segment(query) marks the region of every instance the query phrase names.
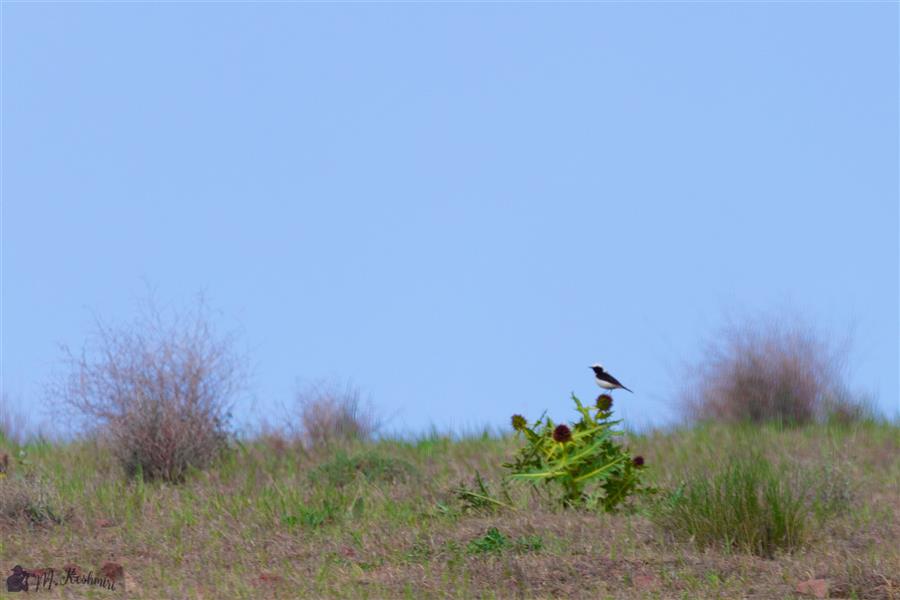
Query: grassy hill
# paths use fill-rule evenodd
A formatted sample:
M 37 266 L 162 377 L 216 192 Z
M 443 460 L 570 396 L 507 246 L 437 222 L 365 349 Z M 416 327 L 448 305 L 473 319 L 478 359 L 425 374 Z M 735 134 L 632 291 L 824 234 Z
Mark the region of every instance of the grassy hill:
M 180 485 L 128 480 L 101 442 L 19 446 L 0 440 L 0 451 L 11 455 L 7 474 L 0 482 L 0 566 L 7 575 L 16 563 L 28 569 L 77 565 L 88 572 L 111 560 L 125 567 L 116 591 L 71 583 L 43 593 L 48 597 L 221 598 L 429 598 L 791 598 L 800 582 L 825 578 L 831 597 L 900 598 L 900 428 L 893 424 L 869 423 L 842 427 L 775 428 L 706 427 L 628 436 L 627 444 L 646 459 L 646 475 L 659 492 L 614 515 L 561 508 L 529 485 L 506 482 L 502 465 L 521 443 L 512 437 L 473 436 L 459 439 L 433 435 L 413 440 L 387 440 L 308 451 L 284 438 L 271 436 L 238 444 L 209 470 L 193 473 Z M 768 552 L 745 542 L 779 521 L 791 538 Z M 502 498 L 507 507 L 478 499 L 483 495 Z

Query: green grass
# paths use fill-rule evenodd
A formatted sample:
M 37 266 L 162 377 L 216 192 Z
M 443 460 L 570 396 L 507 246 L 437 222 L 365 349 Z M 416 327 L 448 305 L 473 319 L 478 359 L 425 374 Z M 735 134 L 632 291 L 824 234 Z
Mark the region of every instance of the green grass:
M 352 483 L 361 477 L 369 481 L 379 481 L 388 483 L 403 482 L 418 476 L 416 469 L 412 464 L 407 461 L 389 456 L 370 450 L 359 451 L 351 457 L 342 449 L 337 449 L 332 458 L 316 467 L 309 472 L 309 480 L 314 485 L 344 487 Z
M 9 475 L 0 482 L 0 503 L 16 481 L 42 481 L 60 521 L 34 521 L 25 514 L 0 516 L 0 568 L 76 565 L 95 569 L 110 558 L 124 565 L 133 598 L 256 598 L 260 596 L 328 598 L 499 598 L 792 597 L 795 583 L 814 575 L 827 578 L 841 596 L 883 598 L 900 595 L 900 550 L 893 541 L 900 538 L 900 427 L 874 423 L 853 427 L 705 427 L 627 435 L 626 445 L 646 458 L 646 474 L 660 494 L 637 505 L 635 513 L 611 514 L 563 508 L 531 486 L 505 482 L 503 464 L 519 447 L 514 438 L 479 435 L 457 438 L 433 433 L 418 439 L 391 439 L 314 453 L 263 439 L 243 442 L 207 471 L 193 473 L 180 485 L 126 480 L 111 456 L 98 443 L 42 444 L 0 448 L 14 456 Z M 462 494 L 462 490 L 503 500 L 500 505 Z M 664 520 L 657 511 L 668 501 Z
M 812 475 L 790 470 L 786 467 L 776 468 L 758 453 L 727 459 L 719 468 L 691 473 L 688 478 L 658 501 L 652 511 L 654 520 L 665 529 L 702 547 L 719 545 L 728 550 L 735 549 L 770 558 L 778 551 L 791 551 L 801 547 L 808 537 L 814 514 L 821 523 L 844 507 L 836 503 L 819 501 L 819 488 L 824 488 L 825 481 L 812 479 Z
M 505 551 L 530 552 L 539 552 L 543 547 L 543 540 L 540 535 L 522 536 L 514 540 L 503 534 L 495 527 L 490 527 L 484 535 L 471 540 L 466 547 L 469 554 L 474 554 L 501 553 Z

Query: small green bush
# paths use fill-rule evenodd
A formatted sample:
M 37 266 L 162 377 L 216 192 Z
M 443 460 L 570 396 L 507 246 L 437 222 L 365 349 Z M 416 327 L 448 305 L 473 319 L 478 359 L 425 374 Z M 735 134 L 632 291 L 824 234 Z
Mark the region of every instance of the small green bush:
M 502 551 L 511 545 L 509 538 L 503 534 L 496 528 L 492 527 L 481 537 L 471 540 L 467 546 L 468 553 L 473 554 L 498 553 Z
M 328 461 L 321 464 L 310 471 L 308 475 L 310 482 L 316 485 L 321 484 L 340 488 L 348 485 L 355 481 L 357 477 L 362 477 L 371 482 L 380 482 L 391 483 L 404 482 L 417 476 L 416 468 L 410 463 L 401 459 L 385 456 L 372 452 L 366 452 L 349 457 L 344 451 L 339 451 Z
M 656 523 L 678 537 L 695 541 L 701 547 L 720 545 L 769 558 L 777 551 L 793 551 L 806 541 L 810 528 L 810 517 L 814 514 L 822 519 L 845 507 L 843 500 L 835 502 L 829 494 L 828 482 L 776 468 L 757 452 L 731 459 L 716 472 L 700 471 L 692 474 L 674 490 L 659 499 L 651 512 Z
M 309 506 L 299 506 L 291 513 L 282 515 L 281 520 L 282 524 L 291 528 L 298 526 L 314 528 L 337 520 L 340 513 L 340 507 L 333 502 L 323 501 L 319 507 Z
M 539 552 L 543 547 L 543 540 L 539 535 L 523 536 L 513 540 L 499 531 L 496 527 L 492 527 L 482 536 L 474 539 L 469 542 L 466 549 L 468 554 L 478 554 L 501 553 L 505 551 L 522 552 Z
M 614 511 L 631 496 L 653 492 L 642 484 L 643 457 L 634 457 L 616 440 L 613 426 L 621 422 L 612 420 L 612 397 L 606 394 L 599 395 L 595 407 L 587 407 L 573 394 L 572 399 L 581 418 L 571 425 L 555 424 L 549 417 L 543 416 L 530 426 L 522 415 L 513 415 L 512 422 L 514 429 L 525 438 L 526 444 L 511 462 L 503 464 L 511 471 L 511 479 L 555 486 L 561 493 L 560 500 L 564 506 L 596 506 L 608 512 Z

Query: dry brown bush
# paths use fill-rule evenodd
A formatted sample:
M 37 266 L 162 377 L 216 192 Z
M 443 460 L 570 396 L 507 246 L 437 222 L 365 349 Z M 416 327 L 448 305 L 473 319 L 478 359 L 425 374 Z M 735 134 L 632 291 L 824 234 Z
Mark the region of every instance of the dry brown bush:
M 206 305 L 201 297 L 194 308 L 185 312 L 170 311 L 168 319 L 151 299 L 144 306 L 135 322 L 125 326 L 113 327 L 97 321 L 92 339 L 78 355 L 63 346 L 66 373 L 51 385 L 50 391 L 58 402 L 81 413 L 109 439 L 111 448 L 129 476 L 140 474 L 145 478 L 179 482 L 190 469 L 207 467 L 227 444 L 227 424 L 230 404 L 243 389 L 246 380 L 245 359 L 236 353 L 233 336 L 220 336 L 213 330 Z
M 311 447 L 327 446 L 336 443 L 351 441 L 363 441 L 371 439 L 381 426 L 381 422 L 371 403 L 363 401 L 360 390 L 349 383 L 342 385 L 331 382 L 311 385 L 299 392 L 296 397 L 296 404 L 299 415 L 301 437 L 305 444 Z
M 26 425 L 24 416 L 14 410 L 7 394 L 4 391 L 0 396 L 0 444 L 4 441 L 14 444 L 20 445 L 25 442 L 26 434 L 25 436 Z
M 725 325 L 709 342 L 700 361 L 686 369 L 688 376 L 681 396 L 682 406 L 691 419 L 728 422 L 778 422 L 788 425 L 801 425 L 836 415 L 842 419 L 862 419 L 867 412 L 863 405 L 851 397 L 846 379 L 847 369 L 847 345 L 836 345 L 813 327 L 798 318 L 781 319 L 762 317 Z

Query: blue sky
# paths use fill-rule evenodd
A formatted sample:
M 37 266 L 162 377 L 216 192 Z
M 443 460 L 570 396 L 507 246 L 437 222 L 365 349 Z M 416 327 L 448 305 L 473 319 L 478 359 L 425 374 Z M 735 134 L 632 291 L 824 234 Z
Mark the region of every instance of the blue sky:
M 90 332 L 93 313 L 112 321 L 129 320 L 149 281 L 164 301 L 183 305 L 202 289 L 221 312 L 220 328 L 240 330 L 253 362 L 252 397 L 237 408 L 246 423 L 289 402 L 298 385 L 321 378 L 350 378 L 368 393 L 396 430 L 504 425 L 511 413 L 568 415 L 568 392 L 596 395 L 587 365 L 599 360 L 637 393 L 617 395 L 619 412 L 636 427 L 671 419 L 680 366 L 701 356 L 702 341 L 729 315 L 797 311 L 837 337 L 853 331 L 852 382 L 892 415 L 898 413 L 898 271 L 898 4 L 890 3 L 299 4 L 4 2 L 2 6 L 2 386 L 9 399 L 32 414 L 47 407 L 41 388 L 59 361 L 58 343 L 80 346 Z

